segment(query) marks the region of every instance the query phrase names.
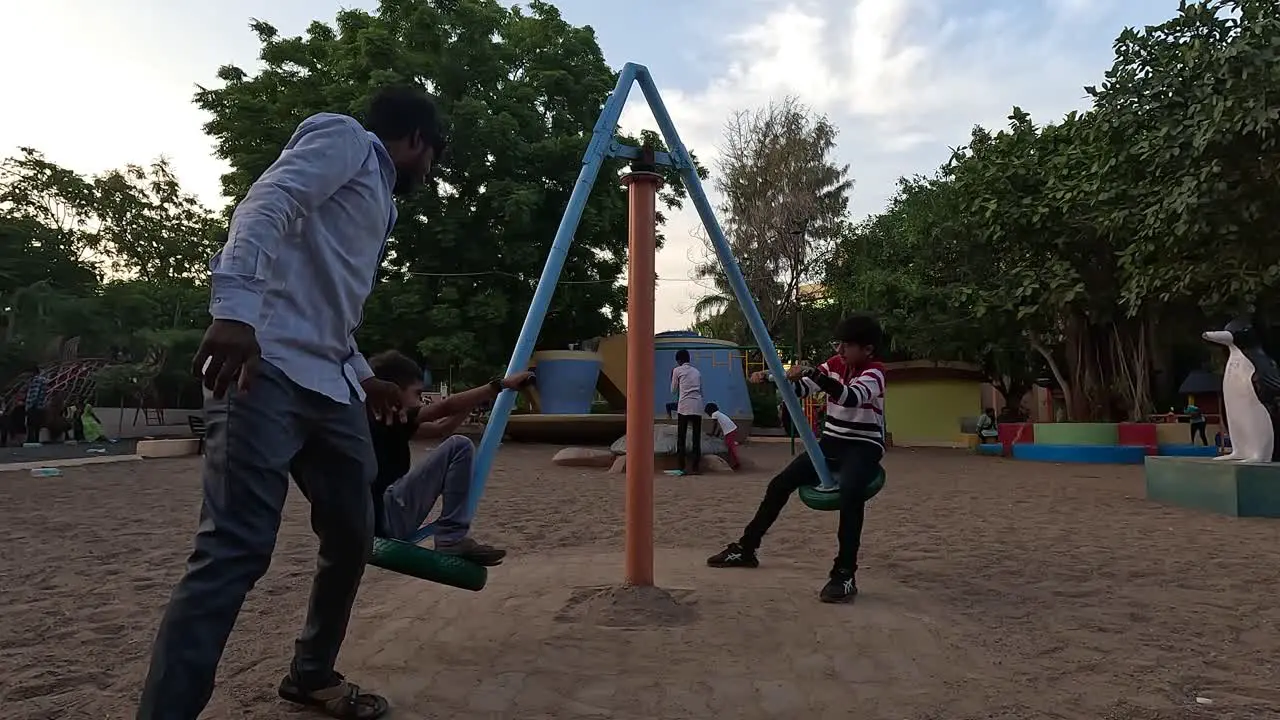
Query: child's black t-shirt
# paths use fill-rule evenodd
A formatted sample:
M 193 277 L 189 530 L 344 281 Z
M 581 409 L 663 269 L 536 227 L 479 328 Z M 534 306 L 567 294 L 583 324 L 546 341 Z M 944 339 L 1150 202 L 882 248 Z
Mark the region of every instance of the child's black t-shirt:
M 403 423 L 399 422 L 389 425 L 370 416 L 369 420 L 372 445 L 377 464 L 377 473 L 371 489 L 373 498 L 375 514 L 375 523 L 378 536 L 385 536 L 383 499 L 386 489 L 409 472 L 411 465 L 410 443 L 417 430 L 418 425 L 415 410 L 408 421 Z

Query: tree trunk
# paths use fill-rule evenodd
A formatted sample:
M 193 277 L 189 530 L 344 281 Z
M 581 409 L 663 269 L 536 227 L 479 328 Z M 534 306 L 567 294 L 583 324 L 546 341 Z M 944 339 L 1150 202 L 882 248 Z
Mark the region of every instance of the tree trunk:
M 1138 422 L 1144 421 L 1152 408 L 1151 395 L 1151 370 L 1150 337 L 1152 333 L 1152 314 L 1144 311 L 1139 317 L 1112 325 L 1112 348 L 1115 385 L 1123 396 L 1127 406 L 1126 415 L 1131 421 Z
M 1072 386 L 1067 380 L 1051 350 L 1033 336 L 1030 340 L 1031 347 L 1044 358 L 1050 370 L 1063 392 L 1067 415 L 1070 419 L 1075 417 L 1075 398 L 1073 397 Z
M 1111 368 L 1112 353 L 1110 325 L 1096 325 L 1080 312 L 1073 312 L 1064 321 L 1064 345 L 1066 361 L 1066 371 L 1072 380 L 1071 393 L 1063 392 L 1070 397 L 1068 415 L 1071 420 L 1087 422 L 1108 422 L 1112 415 L 1112 395 L 1108 381 L 1113 375 Z

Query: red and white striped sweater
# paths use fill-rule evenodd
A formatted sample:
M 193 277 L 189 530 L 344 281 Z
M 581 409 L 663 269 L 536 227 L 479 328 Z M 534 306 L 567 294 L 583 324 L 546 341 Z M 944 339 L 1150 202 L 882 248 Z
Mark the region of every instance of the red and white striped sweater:
M 843 358 L 837 355 L 820 364 L 804 377 L 792 383 L 797 395 L 801 397 L 824 391 L 828 398 L 823 433 L 825 437 L 841 441 L 857 441 L 874 443 L 883 449 L 885 445 L 885 379 L 883 366 L 878 362 L 869 362 L 857 367 L 848 366 Z

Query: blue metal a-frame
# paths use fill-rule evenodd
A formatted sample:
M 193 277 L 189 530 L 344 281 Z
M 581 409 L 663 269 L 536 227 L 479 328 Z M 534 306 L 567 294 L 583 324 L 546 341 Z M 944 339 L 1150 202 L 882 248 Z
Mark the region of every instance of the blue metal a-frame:
M 785 372 L 765 325 L 703 187 L 691 158 L 675 127 L 647 67 L 629 62 L 624 67 L 594 128 L 592 139 L 584 154 L 582 168 L 561 221 L 507 369 L 508 374 L 527 370 L 544 319 L 584 208 L 604 161 L 610 157 L 640 159 L 641 149 L 619 143 L 614 134 L 633 83 L 638 84 L 654 116 L 668 149 L 668 153 L 656 153 L 655 163 L 676 168 L 711 240 L 737 300 L 792 418 L 804 418 L 803 408 L 791 385 L 784 378 Z M 516 400 L 515 391 L 508 390 L 501 393 L 495 402 L 479 447 L 473 471 L 470 509 L 473 516 Z M 800 437 L 819 475 L 823 487 L 834 487 L 831 475 L 812 429 L 805 423 L 797 423 Z M 415 542 L 433 534 L 434 526 L 429 525 L 418 532 Z

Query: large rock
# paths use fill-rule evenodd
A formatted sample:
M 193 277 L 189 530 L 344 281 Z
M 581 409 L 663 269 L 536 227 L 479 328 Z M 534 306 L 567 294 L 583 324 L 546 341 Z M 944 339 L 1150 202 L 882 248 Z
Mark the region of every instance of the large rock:
M 568 447 L 563 449 L 555 454 L 552 459 L 552 463 L 560 466 L 608 468 L 613 464 L 615 457 L 614 452 L 597 448 Z
M 670 424 L 654 425 L 654 456 L 672 456 L 676 455 L 677 435 L 677 426 Z M 701 452 L 705 455 L 721 455 L 727 453 L 727 447 L 722 437 L 713 437 L 703 434 L 701 440 Z M 626 437 L 624 436 L 613 443 L 610 449 L 615 454 L 626 455 Z M 687 438 L 686 452 L 691 448 L 691 438 Z M 710 418 L 706 418 L 704 423 L 713 422 Z
M 733 469 L 729 464 L 727 460 L 716 455 L 703 455 L 700 460 L 700 472 L 713 474 L 726 473 L 734 473 Z

